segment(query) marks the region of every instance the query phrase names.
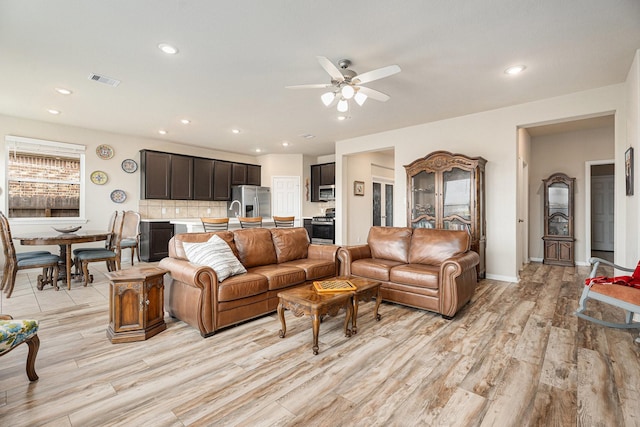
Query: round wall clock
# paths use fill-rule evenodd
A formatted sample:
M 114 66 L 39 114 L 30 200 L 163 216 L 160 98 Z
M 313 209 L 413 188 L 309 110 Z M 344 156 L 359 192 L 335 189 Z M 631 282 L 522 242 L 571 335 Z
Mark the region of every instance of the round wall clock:
M 90 176 L 91 182 L 98 185 L 102 185 L 104 184 L 108 181 L 108 177 L 106 173 L 102 171 L 93 171 Z
M 138 165 L 136 161 L 132 159 L 126 159 L 122 162 L 121 166 L 124 171 L 128 173 L 134 173 L 138 169 Z
M 96 148 L 96 152 L 99 158 L 104 159 L 111 159 L 114 155 L 114 151 L 112 147 L 106 144 L 101 144 Z

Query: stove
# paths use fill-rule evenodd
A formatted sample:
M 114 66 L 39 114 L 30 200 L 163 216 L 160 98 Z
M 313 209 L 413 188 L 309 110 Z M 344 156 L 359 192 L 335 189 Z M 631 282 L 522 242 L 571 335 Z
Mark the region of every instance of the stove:
M 335 213 L 333 209 L 328 209 L 324 216 L 316 216 L 312 217 L 311 226 L 312 224 L 311 243 L 316 244 L 334 244 L 335 240 Z

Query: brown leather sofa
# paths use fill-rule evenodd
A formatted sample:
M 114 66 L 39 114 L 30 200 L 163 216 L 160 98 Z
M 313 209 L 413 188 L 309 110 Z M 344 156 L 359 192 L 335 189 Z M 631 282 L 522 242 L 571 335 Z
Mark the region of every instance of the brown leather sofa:
M 341 275 L 352 275 L 381 281 L 381 298 L 384 300 L 440 313 L 444 317 L 450 319 L 469 301 L 475 291 L 477 280 L 476 266 L 479 262 L 479 254 L 470 250 L 470 235 L 465 231 L 396 227 L 379 227 L 375 226 L 370 229 L 366 245 L 343 247 L 339 250 L 338 257 L 341 263 Z
M 263 315 L 276 310 L 278 302 L 277 293 L 284 289 L 304 285 L 316 280 L 335 276 L 339 270 L 337 255 L 338 246 L 310 244 L 308 234 L 304 228 L 256 228 L 231 231 L 177 234 L 169 241 L 169 257 L 162 259 L 158 265 L 171 273 L 165 283 L 165 307 L 171 316 L 186 322 L 199 330 L 203 337 L 208 337 L 221 328 Z M 228 243 L 234 253 L 248 272 L 219 281 L 212 267 L 193 264 L 187 260 L 182 242 L 206 242 L 215 233 Z

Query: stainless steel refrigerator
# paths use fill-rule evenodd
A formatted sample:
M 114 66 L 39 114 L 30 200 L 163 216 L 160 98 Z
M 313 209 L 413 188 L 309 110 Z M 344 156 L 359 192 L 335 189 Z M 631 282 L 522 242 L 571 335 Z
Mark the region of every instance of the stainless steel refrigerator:
M 264 218 L 271 217 L 271 193 L 269 187 L 264 187 L 248 185 L 240 185 L 238 186 L 232 186 L 232 201 L 228 203 L 228 217 L 234 217 L 238 216 L 247 217 L 262 217 Z

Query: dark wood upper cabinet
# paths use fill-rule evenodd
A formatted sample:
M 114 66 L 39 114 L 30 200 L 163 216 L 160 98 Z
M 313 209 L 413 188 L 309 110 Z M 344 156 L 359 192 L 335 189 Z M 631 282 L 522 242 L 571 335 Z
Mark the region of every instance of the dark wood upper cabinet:
M 247 182 L 246 180 L 247 185 L 253 185 L 260 186 L 261 184 L 261 166 L 259 165 L 246 165 L 247 167 Z
M 231 185 L 243 185 L 247 184 L 247 165 L 239 163 L 232 163 L 232 170 Z
M 176 200 L 188 200 L 193 199 L 193 157 L 171 154 L 171 182 L 170 186 L 171 190 L 171 199 Z
M 319 186 L 324 185 L 335 185 L 335 162 L 331 163 L 327 163 L 323 164 L 311 165 L 311 202 L 320 202 L 319 195 Z
M 171 158 L 171 154 L 166 153 L 142 150 L 140 159 L 141 167 L 141 199 L 170 199 Z
M 202 158 L 194 158 L 194 183 L 193 181 L 194 200 L 214 200 L 213 189 L 214 161 L 215 160 Z
M 232 163 L 223 161 L 216 160 L 214 163 L 214 170 L 213 201 L 229 201 L 231 198 L 231 187 Z

